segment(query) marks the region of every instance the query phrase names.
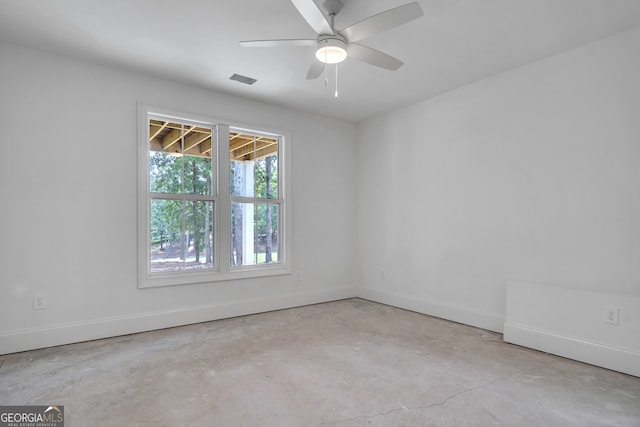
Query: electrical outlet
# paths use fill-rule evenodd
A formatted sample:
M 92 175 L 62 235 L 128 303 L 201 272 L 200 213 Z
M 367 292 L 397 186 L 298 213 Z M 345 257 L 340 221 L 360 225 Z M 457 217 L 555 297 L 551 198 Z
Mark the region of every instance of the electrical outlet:
M 618 307 L 612 306 L 605 306 L 604 311 L 604 322 L 608 324 L 617 325 L 619 324 L 619 311 Z
M 41 310 L 46 308 L 46 295 L 44 294 L 35 294 L 33 298 L 33 309 L 36 310 Z
M 301 281 L 301 272 L 299 271 L 298 270 L 295 274 L 295 280 L 297 281 Z

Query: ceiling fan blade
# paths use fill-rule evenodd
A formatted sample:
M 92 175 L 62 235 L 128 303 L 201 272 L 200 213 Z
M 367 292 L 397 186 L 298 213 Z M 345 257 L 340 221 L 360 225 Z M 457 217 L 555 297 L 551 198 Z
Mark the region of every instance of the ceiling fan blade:
M 409 22 L 422 16 L 423 12 L 418 2 L 414 2 L 397 7 L 375 15 L 358 22 L 344 29 L 339 32 L 351 42 L 361 40 Z
M 309 80 L 317 79 L 322 73 L 325 69 L 325 65 L 322 63 L 318 61 L 314 60 L 310 66 L 307 74 L 306 79 Z
M 329 19 L 313 0 L 291 0 L 294 5 L 302 16 L 315 31 L 318 34 L 335 34 L 329 23 Z
M 275 39 L 273 40 L 261 40 L 239 41 L 240 45 L 244 47 L 300 47 L 317 46 L 317 39 Z
M 348 57 L 376 66 L 390 70 L 396 70 L 403 65 L 403 62 L 391 56 L 371 48 L 355 43 L 351 43 L 347 45 Z

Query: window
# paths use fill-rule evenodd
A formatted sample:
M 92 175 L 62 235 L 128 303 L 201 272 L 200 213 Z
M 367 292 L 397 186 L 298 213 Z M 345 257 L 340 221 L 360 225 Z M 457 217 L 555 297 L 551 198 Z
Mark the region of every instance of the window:
M 284 161 L 285 135 L 226 125 L 215 120 L 189 117 L 140 105 L 139 166 L 139 287 L 150 287 L 196 283 L 289 273 L 286 262 L 290 262 L 287 226 L 287 214 Z

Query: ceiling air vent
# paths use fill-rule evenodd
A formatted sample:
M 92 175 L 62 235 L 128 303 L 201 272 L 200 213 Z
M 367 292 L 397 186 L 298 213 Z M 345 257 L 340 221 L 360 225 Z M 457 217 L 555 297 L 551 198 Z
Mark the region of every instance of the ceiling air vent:
M 258 80 L 256 79 L 244 76 L 237 74 L 233 74 L 230 78 L 230 80 L 232 80 L 240 82 L 249 85 L 255 84 L 254 83 Z

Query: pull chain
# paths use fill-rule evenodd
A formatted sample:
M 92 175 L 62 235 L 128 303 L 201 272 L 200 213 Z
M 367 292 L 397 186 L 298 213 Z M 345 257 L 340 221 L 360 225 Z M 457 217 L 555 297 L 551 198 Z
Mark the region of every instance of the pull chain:
M 327 57 L 328 57 L 327 49 L 325 49 L 325 71 L 325 87 L 329 86 L 328 85 L 328 61 Z M 328 44 L 328 42 L 325 43 Z
M 337 98 L 338 96 L 338 65 L 336 62 L 335 67 L 335 92 L 334 97 Z

